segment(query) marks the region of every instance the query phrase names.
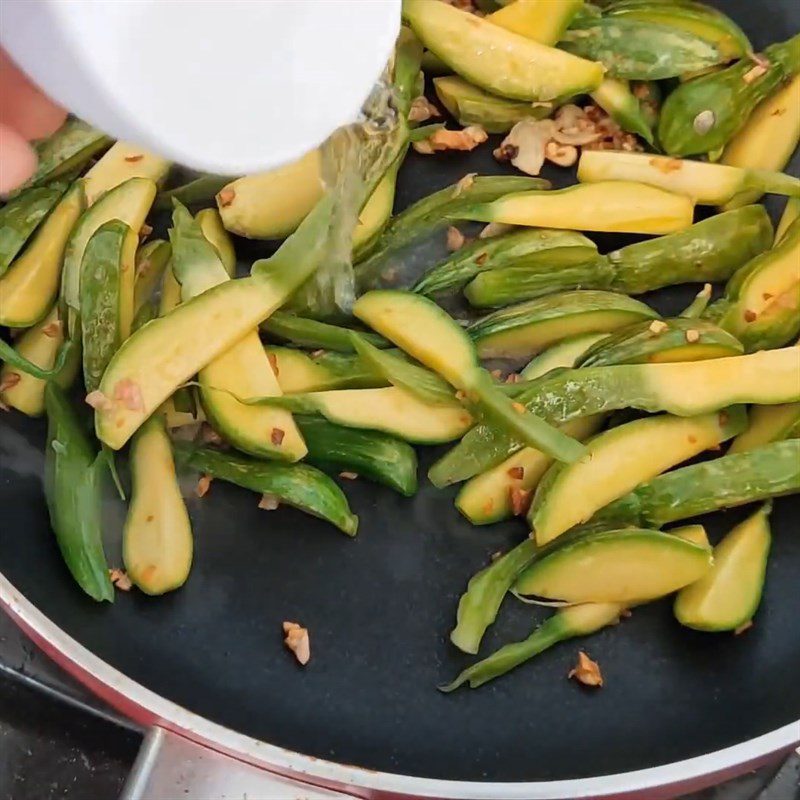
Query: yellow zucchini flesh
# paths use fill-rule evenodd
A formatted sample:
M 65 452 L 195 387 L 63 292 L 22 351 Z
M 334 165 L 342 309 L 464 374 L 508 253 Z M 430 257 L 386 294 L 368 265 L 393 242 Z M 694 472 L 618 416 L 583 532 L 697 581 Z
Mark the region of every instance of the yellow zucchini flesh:
M 515 589 L 519 593 L 575 603 L 641 603 L 664 596 L 695 582 L 708 573 L 713 563 L 712 551 L 673 535 L 650 530 L 632 528 L 589 535 L 557 549 L 532 565 L 518 578 Z
M 537 544 L 543 546 L 573 527 L 588 521 L 596 511 L 661 473 L 736 435 L 746 426 L 746 414 L 741 406 L 726 411 L 687 418 L 668 415 L 652 416 L 621 425 L 595 437 L 587 445 L 587 457 L 571 465 L 556 465 L 539 485 L 530 512 L 530 519 Z
M 470 82 L 495 94 L 513 99 L 532 101 L 547 101 L 592 91 L 601 82 L 604 72 L 602 65 L 547 46 L 447 4 L 428 0 L 404 0 L 403 14 L 415 33 L 425 46 L 456 72 Z
M 714 549 L 714 563 L 710 571 L 698 580 L 681 590 L 675 599 L 674 614 L 681 624 L 701 631 L 731 631 L 750 621 L 758 608 L 762 594 L 768 557 L 771 544 L 771 532 L 769 522 L 770 505 L 768 503 L 729 532 Z
M 192 562 L 193 540 L 189 516 L 177 482 L 170 441 L 161 418 L 156 414 L 134 436 L 130 457 L 133 485 L 131 500 L 123 531 L 123 559 L 128 576 L 137 587 L 147 594 L 158 595 L 180 587 L 188 577 Z
M 511 194 L 492 202 L 467 208 L 459 215 L 465 219 L 525 226 L 604 232 L 620 232 L 646 234 L 668 234 L 690 227 L 693 221 L 694 202 L 687 196 L 633 181 L 603 181 L 596 183 L 586 183 L 555 191 L 530 191 Z
M 43 318 L 58 294 L 64 253 L 70 234 L 84 207 L 83 191 L 78 181 L 64 196 L 38 229 L 24 251 L 0 279 L 0 325 L 12 327 L 29 327 Z

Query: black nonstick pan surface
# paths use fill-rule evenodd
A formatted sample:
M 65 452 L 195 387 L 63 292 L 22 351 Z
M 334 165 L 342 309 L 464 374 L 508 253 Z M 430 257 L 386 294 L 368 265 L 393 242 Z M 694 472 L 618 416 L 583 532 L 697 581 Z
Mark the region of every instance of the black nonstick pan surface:
M 527 532 L 519 520 L 482 529 L 469 526 L 451 504 L 456 490 L 435 491 L 423 476 L 437 451 L 421 451 L 421 490 L 410 500 L 361 479 L 341 483 L 362 523 L 357 537 L 351 541 L 324 523 L 285 507 L 271 513 L 257 509 L 258 496 L 216 480 L 204 499 L 189 499 L 196 546 L 193 572 L 184 589 L 162 598 L 119 592 L 114 606 L 93 604 L 75 586 L 62 563 L 49 527 L 42 489 L 45 423 L 6 413 L 0 420 L 0 571 L 56 624 L 102 659 L 145 687 L 215 722 L 261 740 L 308 755 L 376 770 L 431 778 L 482 781 L 550 781 L 618 773 L 672 763 L 748 740 L 800 720 L 800 496 L 777 500 L 773 517 L 774 540 L 764 599 L 753 628 L 740 636 L 693 633 L 674 622 L 669 601 L 635 609 L 632 618 L 593 637 L 561 645 L 480 690 L 441 695 L 435 688 L 471 661 L 448 643 L 457 601 L 469 577 L 495 553 L 519 541 Z M 493 160 L 489 144 L 470 154 L 409 155 L 400 174 L 396 210 L 470 172 L 493 174 L 511 171 Z M 717 3 L 745 28 L 757 49 L 800 30 L 800 6 L 792 0 L 730 1 Z M 509 640 L 524 637 L 548 612 L 509 600 L 483 643 L 482 655 Z M 600 663 L 606 683 L 601 691 L 585 691 L 565 677 L 581 647 Z M 310 630 L 312 659 L 301 669 L 282 645 L 281 621 L 298 620 Z M 687 285 L 644 297 L 663 313 L 677 313 L 698 289 Z M 713 541 L 748 512 L 741 508 L 704 518 Z M 122 509 L 109 499 L 109 560 L 117 564 Z M 239 252 L 245 262 L 268 251 L 260 244 L 245 243 Z M 575 180 L 569 172 L 556 169 L 544 175 L 563 185 Z M 630 237 L 601 237 L 603 250 L 630 242 Z

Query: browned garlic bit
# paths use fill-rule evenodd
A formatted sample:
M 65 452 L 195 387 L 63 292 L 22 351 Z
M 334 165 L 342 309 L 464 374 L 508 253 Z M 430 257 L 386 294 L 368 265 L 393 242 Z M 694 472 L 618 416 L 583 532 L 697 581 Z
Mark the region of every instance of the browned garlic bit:
M 466 239 L 464 235 L 454 226 L 450 226 L 447 228 L 446 239 L 446 246 L 448 251 L 453 252 L 464 246 Z
M 120 404 L 129 411 L 140 411 L 144 409 L 144 402 L 141 390 L 138 384 L 128 378 L 124 378 L 116 383 L 114 387 L 113 398 L 114 402 Z
M 690 329 L 685 332 L 685 337 L 688 343 L 694 343 L 698 342 L 700 338 L 700 332 L 694 329 Z
M 230 188 L 226 188 L 219 192 L 217 196 L 217 199 L 221 207 L 227 207 L 232 203 L 235 198 L 236 194 L 234 190 Z
M 669 174 L 673 172 L 680 171 L 683 167 L 684 162 L 680 159 L 676 158 L 663 158 L 659 157 L 650 159 L 648 163 L 656 169 L 664 174 Z
M 125 157 L 124 159 L 126 162 L 133 163 L 137 162 L 143 159 L 145 157 L 141 154 L 137 155 L 130 155 Z
M 355 480 L 359 477 L 358 473 L 349 471 L 343 471 L 338 474 L 342 479 L 351 480 Z
M 578 655 L 578 660 L 577 664 L 568 674 L 568 678 L 573 678 L 584 685 L 598 688 L 603 686 L 603 678 L 598 664 L 587 656 L 582 650 Z
M 122 591 L 130 591 L 132 587 L 132 583 L 126 572 L 117 568 L 109 569 L 109 577 L 113 585 L 118 589 Z
M 408 116 L 408 121 L 419 123 L 424 122 L 434 117 L 441 117 L 441 113 L 437 107 L 433 104 L 423 95 L 414 99 L 411 105 Z
M 668 329 L 668 325 L 661 320 L 654 320 L 649 326 L 649 331 L 655 335 L 659 335 L 664 332 Z
M 748 84 L 749 84 L 766 74 L 767 69 L 761 66 L 756 65 L 746 73 L 743 77 L 743 81 Z
M 510 487 L 509 492 L 509 496 L 513 514 L 515 516 L 524 516 L 528 512 L 532 498 L 532 492 L 529 490 L 525 490 L 518 487 Z
M 200 435 L 201 441 L 205 444 L 219 445 L 223 443 L 222 437 L 207 423 L 203 422 L 200 427 Z
M 111 399 L 109 398 L 99 390 L 95 390 L 86 395 L 85 402 L 95 410 L 100 411 L 110 410 L 114 405 Z
M 198 498 L 201 498 L 205 496 L 209 490 L 213 478 L 207 474 L 202 474 L 198 481 L 195 491 Z
M 477 173 L 467 173 L 455 185 L 453 193 L 453 198 L 459 197 L 462 193 L 468 189 L 474 184 Z
M 288 649 L 292 651 L 297 661 L 303 666 L 307 664 L 310 658 L 310 643 L 308 630 L 297 623 L 288 621 L 284 621 L 282 625 L 285 636 L 284 642 Z
M 21 381 L 21 377 L 20 373 L 10 372 L 0 380 L 0 392 L 3 392 L 16 386 Z
M 42 333 L 50 338 L 54 338 L 60 334 L 62 326 L 61 320 L 55 320 L 47 325 L 42 329 Z
M 463 11 L 479 16 L 485 16 L 476 6 L 473 0 L 443 0 L 446 4 L 451 5 Z
M 545 157 L 550 161 L 562 167 L 569 167 L 574 165 L 578 158 L 578 151 L 575 146 L 558 144 L 556 141 L 547 142 L 545 149 Z
M 439 151 L 449 150 L 470 151 L 487 140 L 488 135 L 482 127 L 475 125 L 459 131 L 440 129 L 435 131 L 426 139 L 412 143 L 413 148 L 420 154 L 432 154 Z
M 555 123 L 551 120 L 535 120 L 531 118 L 526 118 L 515 124 L 498 149 L 494 151 L 495 158 L 501 161 L 509 161 L 518 169 L 527 174 L 535 176 L 539 174 L 544 163 L 546 146 L 552 139 L 555 133 Z
M 271 511 L 276 510 L 279 506 L 279 500 L 277 496 L 267 493 L 263 493 L 258 504 L 259 509 Z
M 486 225 L 481 231 L 478 236 L 479 239 L 491 238 L 495 236 L 501 235 L 511 231 L 515 226 L 505 223 L 493 222 Z

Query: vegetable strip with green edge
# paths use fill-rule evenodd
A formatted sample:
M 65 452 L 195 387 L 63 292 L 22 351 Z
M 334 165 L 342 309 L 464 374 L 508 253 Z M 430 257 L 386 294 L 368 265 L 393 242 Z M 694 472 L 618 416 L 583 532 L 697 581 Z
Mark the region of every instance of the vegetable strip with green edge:
M 525 101 L 515 101 L 493 95 L 469 83 L 458 76 L 448 75 L 433 79 L 433 86 L 439 100 L 449 113 L 465 126 L 479 125 L 489 133 L 506 133 L 518 122 L 525 118 L 542 119 L 551 114 L 556 103 L 545 103 L 535 107 Z
M 621 17 L 605 17 L 596 19 L 576 20 L 566 33 L 559 46 L 576 55 L 602 63 L 610 77 L 624 79 L 661 80 L 705 69 L 722 63 L 725 59 L 714 44 L 692 33 L 670 26 Z
M 279 502 L 296 508 L 331 523 L 349 536 L 355 536 L 358 525 L 358 517 L 351 512 L 345 495 L 333 480 L 316 468 L 303 464 L 290 464 L 256 461 L 239 456 L 206 448 L 197 448 L 187 443 L 177 442 L 173 444 L 178 465 L 191 467 L 211 476 L 263 494 L 272 496 Z
M 38 159 L 37 169 L 30 179 L 11 193 L 10 197 L 14 198 L 31 187 L 36 187 L 84 167 L 92 157 L 109 146 L 113 140 L 80 119 L 73 118 L 67 120 L 53 135 L 37 143 L 35 147 Z
M 435 373 L 416 365 L 397 355 L 388 351 L 382 351 L 371 345 L 355 332 L 351 336 L 354 347 L 362 362 L 369 365 L 376 372 L 384 377 L 388 383 L 406 390 L 416 395 L 425 403 L 452 405 L 454 394 L 450 384 Z
M 660 527 L 668 523 L 727 508 L 800 492 L 800 440 L 794 439 L 766 445 L 748 452 L 731 454 L 709 461 L 681 468 L 662 475 L 643 485 L 599 511 L 581 530 L 603 529 L 630 525 L 652 527 Z
M 404 288 L 412 286 L 415 279 L 399 275 L 396 262 L 404 260 L 407 249 L 461 218 L 461 211 L 477 203 L 491 202 L 511 192 L 548 189 L 551 183 L 543 179 L 524 176 L 480 176 L 468 175 L 461 181 L 436 192 L 421 199 L 392 218 L 374 246 L 368 258 L 355 266 L 357 286 L 361 292 L 385 286 Z
M 450 636 L 451 642 L 463 652 L 474 654 L 478 652 L 481 640 L 486 630 L 494 621 L 505 596 L 517 577 L 531 561 L 537 551 L 537 547 L 533 539 L 527 539 L 472 577 L 468 584 L 466 592 L 461 596 L 457 611 L 457 623 Z M 549 552 L 555 545 L 547 545 L 539 550 Z
M 104 371 L 122 341 L 120 316 L 123 273 L 123 245 L 131 230 L 125 223 L 114 220 L 101 226 L 90 239 L 85 248 L 80 285 L 80 315 L 88 324 L 82 327 L 82 342 L 84 382 L 87 392 L 92 392 L 98 387 Z
M 68 188 L 68 184 L 61 182 L 55 182 L 47 186 L 29 189 L 0 209 L 0 275 L 4 274 L 16 256 L 24 246 L 39 224 L 59 201 Z
M 450 683 L 439 687 L 441 691 L 448 693 L 467 683 L 474 689 L 508 672 L 538 654 L 560 642 L 579 636 L 589 635 L 607 626 L 616 624 L 625 606 L 616 603 L 598 604 L 591 603 L 570 607 L 559 611 L 534 630 L 526 640 L 505 645 L 489 656 L 464 670 Z
M 355 429 L 333 424 L 322 418 L 310 416 L 299 416 L 295 418 L 309 450 L 305 460 L 324 471 L 335 473 L 347 472 L 382 484 L 405 496 L 413 496 L 417 489 L 417 456 L 413 447 L 398 439 L 376 431 Z
M 581 155 L 578 167 L 578 180 L 584 184 L 605 181 L 634 181 L 689 196 L 698 204 L 723 205 L 738 195 L 753 192 L 757 194 L 771 193 L 796 197 L 800 196 L 800 179 L 780 172 L 744 168 L 657 155 L 612 151 L 584 151 Z
M 666 411 L 683 417 L 717 410 L 738 403 L 776 404 L 800 400 L 800 382 L 797 377 L 797 348 L 789 348 L 697 362 L 606 366 L 568 370 L 534 382 L 515 398 L 552 423 L 562 423 L 573 418 L 625 408 L 636 408 L 647 412 Z M 438 487 L 465 480 L 496 465 L 521 448 L 521 444 L 502 431 L 480 424 L 466 435 L 458 445 L 432 466 L 428 477 Z
M 265 396 L 281 393 L 280 387 L 255 328 L 225 352 L 217 356 L 198 372 L 198 381 L 203 408 L 212 427 L 229 443 L 241 451 L 253 456 L 294 462 L 300 460 L 307 452 L 301 435 L 290 414 L 280 409 L 249 406 L 238 401 L 236 397 Z M 185 303 L 212 287 L 229 281 L 230 277 L 218 253 L 206 238 L 199 222 L 183 207 L 176 203 L 170 235 L 173 248 L 173 270 L 181 285 L 181 298 Z
M 692 225 L 694 205 L 690 198 L 640 183 L 621 181 L 605 181 L 592 184 L 579 184 L 555 191 L 531 191 L 508 195 L 492 202 L 463 209 L 461 215 L 463 219 L 534 227 L 579 229 L 584 231 L 664 234 L 686 229 Z
M 44 391 L 48 423 L 48 434 L 45 455 L 45 492 L 52 527 L 64 560 L 73 577 L 82 590 L 95 600 L 113 602 L 114 592 L 103 548 L 101 513 L 102 504 L 101 477 L 106 465 L 104 455 L 96 455 L 84 434 L 82 427 L 64 394 L 55 384 L 49 383 Z
M 270 336 L 282 341 L 287 341 L 296 346 L 311 349 L 320 349 L 346 353 L 354 352 L 352 341 L 350 337 L 351 329 L 311 319 L 305 318 L 283 311 L 277 311 L 261 324 L 261 329 Z M 389 347 L 390 343 L 377 334 L 366 332 L 359 332 L 364 339 L 374 346 L 382 348 Z
M 599 512 L 589 524 L 569 532 L 539 549 L 529 537 L 473 577 L 459 602 L 456 627 L 451 634 L 451 641 L 464 652 L 476 653 L 486 629 L 494 622 L 503 599 L 519 575 L 533 562 L 595 530 L 606 530 L 629 526 L 656 528 L 669 522 L 773 497 L 800 492 L 800 441 L 794 440 L 766 446 L 748 453 L 724 456 L 715 460 L 682 468 L 662 475 Z
M 686 31 L 697 35 L 716 46 L 725 61 L 745 56 L 752 48 L 746 35 L 738 25 L 722 12 L 706 4 L 692 0 L 682 0 L 674 3 L 649 0 L 619 0 L 606 9 L 606 16 L 614 18 L 620 17 L 664 25 Z
M 562 268 L 590 263 L 597 257 L 597 246 L 583 235 L 572 231 L 531 229 L 523 229 L 486 239 L 479 239 L 459 249 L 428 271 L 414 287 L 414 292 L 430 296 L 447 291 L 454 291 L 485 271 L 507 268 L 523 269 L 527 267 L 540 267 L 541 271 L 549 276 L 554 286 Z
M 46 381 L 57 380 L 66 366 L 80 350 L 79 344 L 71 340 L 66 340 L 59 349 L 54 365 L 49 369 L 43 369 L 21 355 L 8 343 L 0 338 L 0 361 L 35 378 Z
M 681 85 L 668 96 L 663 106 L 658 131 L 658 140 L 666 152 L 673 155 L 691 155 L 711 152 L 725 146 L 744 125 L 757 105 L 768 97 L 783 83 L 800 71 L 800 33 L 786 41 L 768 46 L 756 60 L 745 58 L 724 70 L 696 78 Z
M 191 205 L 198 203 L 212 202 L 216 194 L 228 184 L 233 181 L 235 176 L 221 176 L 206 173 L 184 183 L 159 193 L 154 203 L 154 208 L 160 210 L 173 208 L 173 202 L 176 200 L 185 205 Z
M 387 290 L 375 290 L 360 297 L 353 307 L 354 315 L 387 337 L 409 354 L 441 375 L 480 409 L 492 422 L 557 460 L 571 462 L 577 460 L 585 452 L 582 445 L 533 415 L 499 391 L 489 374 L 479 366 L 476 350 L 466 333 L 447 313 L 429 299 L 413 294 Z
M 136 331 L 117 352 L 105 372 L 99 390 L 106 399 L 95 409 L 95 427 L 98 438 L 113 449 L 122 447 L 139 426 L 177 389 L 201 369 L 227 350 L 272 313 L 313 273 L 325 254 L 322 234 L 330 224 L 331 198 L 325 198 L 271 258 L 255 262 L 248 278 L 227 281 L 206 291 Z M 218 322 L 212 326 L 203 322 L 215 314 Z
M 796 220 L 788 229 L 779 243 L 771 250 L 761 254 L 739 270 L 727 284 L 724 298 L 707 309 L 707 315 L 740 340 L 748 352 L 785 345 L 800 333 L 800 220 Z
M 744 352 L 744 348 L 736 338 L 712 323 L 697 319 L 674 318 L 662 320 L 656 331 L 652 330 L 650 322 L 636 323 L 616 331 L 591 347 L 577 360 L 575 365 L 582 368 L 625 364 L 693 361 L 739 355 Z
M 528 257 L 521 255 L 515 244 L 524 244 L 521 234 L 515 232 L 464 247 L 436 267 L 414 289 L 427 295 L 459 284 L 462 275 L 476 275 L 464 292 L 473 306 L 495 306 L 574 289 L 593 290 L 610 290 L 638 295 L 668 285 L 689 282 L 727 280 L 741 266 L 770 247 L 772 242 L 772 225 L 763 205 L 750 205 L 705 219 L 682 231 L 624 247 L 605 256 L 598 256 L 578 245 L 530 253 Z M 534 229 L 526 233 L 543 235 Z M 572 231 L 560 233 L 574 237 Z
M 123 532 L 123 557 L 127 574 L 136 586 L 147 594 L 159 595 L 180 587 L 188 579 L 193 555 L 193 542 L 191 524 L 176 476 L 170 441 L 165 428 L 162 415 L 157 413 L 150 417 L 134 436 L 132 441 L 130 463 L 133 482 L 132 496 Z
M 449 5 L 421 0 L 404 0 L 403 15 L 424 45 L 462 77 L 490 92 L 507 98 L 530 101 L 549 101 L 593 90 L 602 81 L 603 69 L 601 65 L 544 45 Z

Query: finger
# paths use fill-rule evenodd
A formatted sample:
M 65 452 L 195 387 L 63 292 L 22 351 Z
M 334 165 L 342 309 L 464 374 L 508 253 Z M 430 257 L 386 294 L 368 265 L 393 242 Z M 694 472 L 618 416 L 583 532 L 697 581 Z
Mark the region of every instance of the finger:
M 14 63 L 5 51 L 0 50 L 0 95 L 3 99 L 0 109 L 0 123 L 7 125 L 17 131 L 27 140 L 39 139 L 50 135 L 62 125 L 66 117 L 66 111 L 46 96 Z
M 37 167 L 37 156 L 30 144 L 18 133 L 0 122 L 0 194 L 4 194 L 19 186 L 31 177 Z

